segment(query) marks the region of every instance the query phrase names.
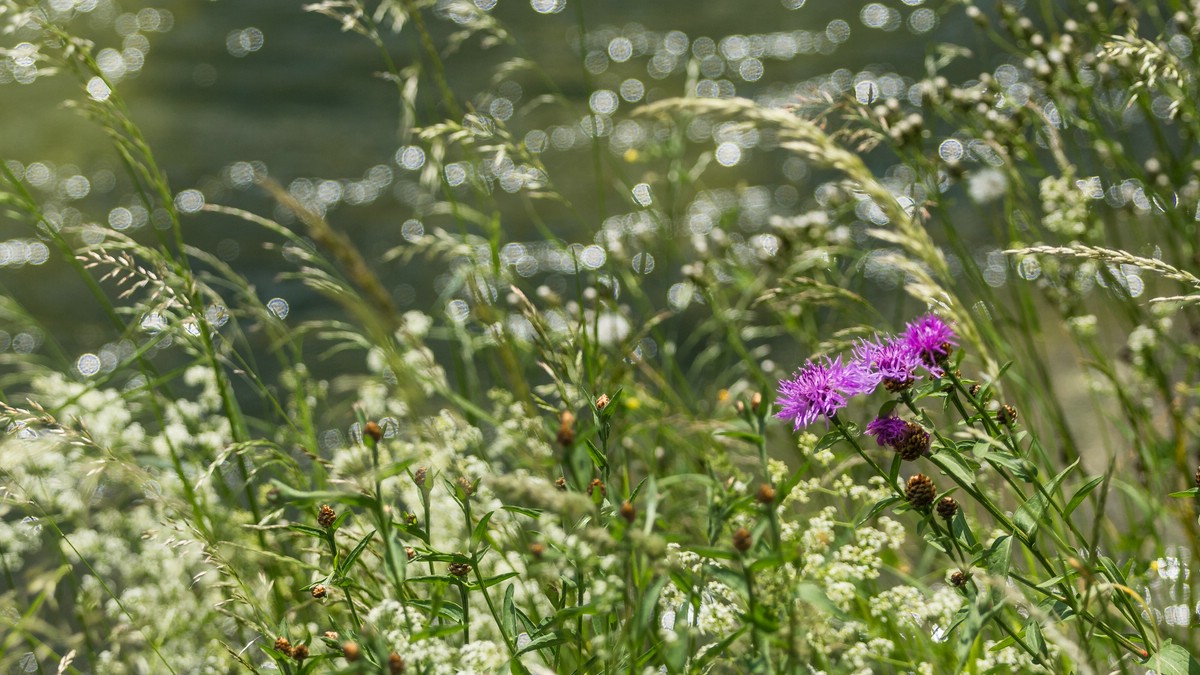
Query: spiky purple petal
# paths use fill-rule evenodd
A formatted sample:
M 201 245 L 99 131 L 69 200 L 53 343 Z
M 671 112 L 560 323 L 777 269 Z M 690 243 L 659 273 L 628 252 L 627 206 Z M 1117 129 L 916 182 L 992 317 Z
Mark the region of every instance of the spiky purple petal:
M 908 432 L 908 422 L 898 417 L 890 416 L 874 418 L 866 427 L 866 434 L 875 436 L 878 446 L 894 446 L 904 439 Z
M 795 431 L 811 425 L 821 417 L 830 417 L 845 406 L 853 396 L 872 392 L 880 381 L 879 375 L 871 372 L 860 360 L 843 363 L 840 356 L 832 360 L 826 357 L 821 361 L 809 361 L 789 379 L 780 381 L 776 403 L 782 407 L 775 417 L 794 421 Z
M 948 359 L 953 349 L 958 343 L 954 332 L 944 320 L 934 314 L 927 314 L 908 324 L 903 337 L 904 342 L 919 356 L 924 366 L 932 373 L 939 376 L 944 372 L 942 366 Z

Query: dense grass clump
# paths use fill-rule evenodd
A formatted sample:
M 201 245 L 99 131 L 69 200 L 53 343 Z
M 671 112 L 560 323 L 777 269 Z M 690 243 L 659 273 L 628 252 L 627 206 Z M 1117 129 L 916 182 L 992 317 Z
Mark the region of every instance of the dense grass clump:
M 395 141 L 351 180 L 300 176 L 289 165 L 232 155 L 187 186 L 168 177 L 176 161 L 142 130 L 139 107 L 125 96 L 195 8 L 126 7 L 113 1 L 0 0 L 0 94 L 56 87 L 109 145 L 98 169 L 24 156 L 0 156 L 0 319 L 0 668 L 41 673 L 1062 672 L 1188 672 L 1197 667 L 1191 572 L 1198 530 L 1200 258 L 1200 5 L 1181 2 L 879 2 L 830 16 L 791 0 L 770 7 L 796 25 L 711 37 L 626 22 L 582 1 L 327 1 L 305 6 L 369 49 L 375 88 L 387 89 Z M 893 64 L 773 80 L 766 75 L 804 56 L 842 58 L 899 29 Z M 227 52 L 240 59 L 271 43 L 271 26 L 228 32 Z M 71 304 L 40 301 L 30 280 L 61 285 Z M 554 25 L 554 40 L 532 45 L 524 30 Z M 217 77 L 200 62 L 189 72 L 200 87 Z M 205 238 L 235 228 L 241 240 Z

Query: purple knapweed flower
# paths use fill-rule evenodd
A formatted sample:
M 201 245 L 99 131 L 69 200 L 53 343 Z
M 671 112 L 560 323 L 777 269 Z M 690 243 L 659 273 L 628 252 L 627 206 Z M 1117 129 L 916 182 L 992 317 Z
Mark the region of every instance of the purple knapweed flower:
M 907 329 L 903 335 L 903 340 L 919 357 L 926 368 L 937 377 L 945 373 L 942 367 L 948 359 L 957 341 L 955 333 L 939 316 L 927 314 L 908 324 Z
M 866 434 L 875 436 L 878 446 L 894 446 L 905 438 L 908 432 L 908 422 L 898 417 L 890 416 L 874 418 L 866 427 Z
M 777 403 L 782 407 L 775 417 L 794 420 L 795 431 L 810 425 L 822 416 L 830 417 L 846 405 L 853 396 L 869 393 L 878 385 L 880 378 L 859 361 L 843 363 L 840 356 L 832 360 L 827 357 L 821 362 L 809 360 L 792 378 L 779 381 Z
M 867 425 L 866 434 L 876 436 L 878 445 L 892 447 L 903 460 L 912 461 L 918 458 L 929 454 L 931 441 L 930 435 L 920 424 L 889 415 L 877 418 Z
M 915 372 L 918 367 L 923 365 L 920 355 L 905 340 L 895 336 L 876 336 L 871 340 L 861 340 L 854 348 L 855 356 L 880 376 L 884 385 L 889 392 L 900 392 L 910 387 L 916 378 Z

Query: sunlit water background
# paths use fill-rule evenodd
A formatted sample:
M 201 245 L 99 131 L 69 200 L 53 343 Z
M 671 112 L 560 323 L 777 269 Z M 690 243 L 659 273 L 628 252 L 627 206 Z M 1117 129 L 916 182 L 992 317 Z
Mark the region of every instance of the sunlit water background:
M 687 93 L 786 102 L 829 96 L 910 99 L 935 43 L 965 43 L 1014 88 L 1024 87 L 956 11 L 946 14 L 918 0 L 882 4 L 759 0 L 753 2 L 609 1 L 578 6 L 558 0 L 475 0 L 504 23 L 521 47 L 484 50 L 471 40 L 446 61 L 454 93 L 540 153 L 557 188 L 576 205 L 583 218 L 548 209 L 548 227 L 575 246 L 582 266 L 600 271 L 606 263 L 602 243 L 607 233 L 655 225 L 645 212 L 660 201 L 635 153 L 652 142 L 653 126 L 628 115 L 637 105 Z M 448 221 L 427 216 L 430 197 L 416 184 L 427 159 L 423 148 L 399 130 L 400 106 L 395 87 L 375 75 L 384 68 L 379 53 L 369 42 L 294 2 L 269 0 L 250 2 L 183 0 L 154 7 L 101 0 L 52 0 L 74 29 L 96 41 L 98 62 L 124 98 L 177 192 L 180 210 L 193 213 L 203 202 L 232 205 L 290 220 L 252 184 L 255 173 L 267 173 L 370 252 L 384 251 Z M 83 241 L 100 241 L 109 227 L 146 239 L 163 215 L 147 212 L 132 195 L 102 131 L 60 102 L 87 94 L 103 97 L 103 87 L 65 75 L 40 77 L 21 55 L 19 34 L 4 44 L 18 47 L 0 66 L 0 154 L 34 191 L 60 225 L 85 226 Z M 84 376 L 110 370 L 134 349 L 133 341 L 117 339 L 68 266 L 27 225 L 0 218 L 0 286 L 41 318 L 42 326 L 0 326 L 0 351 L 35 354 L 60 350 Z M 774 255 L 770 238 L 758 235 L 772 215 L 795 215 L 820 186 L 805 163 L 771 148 L 770 139 L 697 122 L 687 132 L 696 148 L 713 152 L 715 165 L 704 175 L 705 196 L 684 208 L 683 236 L 705 232 L 732 212 L 736 230 L 759 255 Z M 251 225 L 210 214 L 190 213 L 184 220 L 187 242 L 212 253 L 246 276 L 277 317 L 292 322 L 336 315 L 326 301 L 278 275 L 293 268 Z M 566 289 L 575 263 L 542 241 L 517 200 L 501 201 L 507 240 L 502 260 L 533 282 Z M 420 260 L 377 268 L 398 307 L 454 315 L 466 312 L 466 302 L 444 296 L 445 269 L 425 269 Z M 1195 620 L 1186 556 L 1174 551 L 1146 569 L 1143 589 L 1161 621 L 1184 626 Z M 692 296 L 671 260 L 647 250 L 633 260 L 651 290 L 681 311 Z M 598 119 L 606 168 L 629 179 L 622 193 L 609 189 L 599 203 L 592 163 L 592 121 Z M 519 165 L 487 169 L 495 193 L 519 191 L 538 178 Z M 554 86 L 538 75 L 493 79 L 496 64 L 517 54 L 535 59 Z M 387 49 L 401 68 L 420 57 L 414 31 L 388 36 Z M 938 147 L 946 157 L 990 161 L 969 140 L 948 139 Z M 990 283 L 1005 284 L 1008 267 L 995 249 L 977 253 Z M 419 125 L 441 120 L 447 113 L 429 94 L 435 88 L 426 80 L 417 113 Z M 574 108 L 548 106 L 525 110 L 530 101 L 557 88 Z M 442 2 L 433 29 L 440 45 L 456 25 Z M 455 164 L 446 168 L 447 182 L 460 185 L 476 167 Z

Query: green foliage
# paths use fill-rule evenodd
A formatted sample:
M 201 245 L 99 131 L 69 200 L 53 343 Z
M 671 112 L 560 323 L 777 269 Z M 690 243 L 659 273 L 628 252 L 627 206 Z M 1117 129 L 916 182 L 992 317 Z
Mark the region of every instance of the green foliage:
M 116 4 L 0 1 L 5 90 L 73 81 L 71 105 L 106 136 L 122 193 L 75 197 L 82 174 L 46 179 L 47 164 L 0 156 L 2 225 L 25 228 L 4 250 L 80 285 L 102 319 L 107 348 L 73 357 L 74 337 L 45 329 L 54 309 L 21 305 L 21 292 L 0 292 L 0 607 L 0 668 L 23 672 L 807 672 L 1194 672 L 1188 552 L 1199 544 L 1194 438 L 1200 435 L 1197 248 L 1200 6 L 1169 3 L 1001 2 L 993 12 L 967 3 L 903 3 L 909 26 L 976 24 L 966 44 L 919 45 L 922 72 L 823 76 L 785 97 L 734 98 L 716 66 L 756 82 L 767 54 L 837 48 L 842 27 L 713 41 L 638 29 L 636 43 L 571 0 L 573 43 L 589 101 L 575 100 L 552 59 L 532 52 L 488 3 L 326 1 L 306 7 L 366 40 L 398 101 L 396 166 L 372 166 L 361 180 L 278 183 L 248 161 L 226 167 L 226 188 L 174 186 L 123 95 L 110 52 L 87 38 Z M 810 431 L 775 418 L 793 365 L 851 353 L 872 335 L 886 336 L 925 312 L 945 319 L 956 337 L 950 357 L 826 412 Z M 246 269 L 195 241 L 198 227 L 235 224 L 254 229 L 280 273 L 315 308 L 303 313 L 259 292 Z M 347 205 L 376 199 L 388 187 L 398 196 L 387 217 L 406 229 L 356 237 Z M 902 456 L 869 423 L 895 415 L 922 432 L 923 452 Z M 455 54 L 476 48 L 494 56 L 485 91 L 466 96 Z M 419 266 L 429 304 L 402 312 L 391 274 Z M 164 30 L 171 13 L 147 7 L 114 20 L 124 36 Z M 654 86 L 599 71 L 632 58 L 647 62 Z M 858 19 L 882 31 L 902 10 L 873 2 Z M 540 21 L 564 6 L 537 0 L 514 21 Z M 245 31 L 230 36 L 230 50 L 256 44 Z M 590 185 L 562 159 L 589 165 Z

